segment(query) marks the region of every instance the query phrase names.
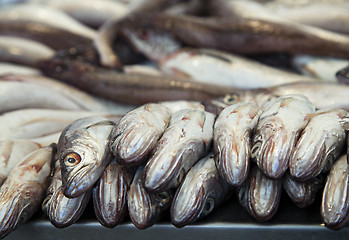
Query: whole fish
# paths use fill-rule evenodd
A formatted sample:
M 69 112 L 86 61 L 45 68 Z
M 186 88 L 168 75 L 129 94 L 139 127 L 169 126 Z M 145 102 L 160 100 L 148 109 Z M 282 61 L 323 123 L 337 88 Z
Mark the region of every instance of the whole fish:
M 190 170 L 187 174 L 181 186 L 177 190 L 171 206 L 171 223 L 175 226 L 180 228 L 192 223 L 208 215 L 222 203 L 228 196 L 232 189 L 227 182 L 223 180 L 217 170 L 213 156 L 213 154 L 210 154 L 199 160 Z
M 283 187 L 286 192 L 290 198 L 299 208 L 303 208 L 308 206 L 312 204 L 313 203 L 317 193 L 323 186 L 324 181 L 325 179 L 323 175 L 318 175 L 318 176 L 305 181 L 299 181 L 295 179 L 287 172 L 284 176 L 283 179 Z
M 0 238 L 3 238 L 21 225 L 29 220 L 35 212 L 39 210 L 41 202 L 45 195 L 45 192 L 48 186 L 49 179 L 52 161 L 55 153 L 55 146 L 49 146 L 37 150 L 27 155 L 23 161 L 13 169 L 3 184 L 0 189 Z
M 299 83 L 287 84 L 269 88 L 265 88 L 245 90 L 236 90 L 217 99 L 205 100 L 203 102 L 208 112 L 218 113 L 226 107 L 233 104 L 241 102 L 253 102 L 262 107 L 270 100 L 273 98 L 293 94 L 299 94 L 303 95 L 309 99 L 317 109 L 341 108 L 349 111 L 349 104 L 346 97 L 349 95 L 349 85 L 326 83 L 305 83 Z
M 336 161 L 327 177 L 326 183 L 323 191 L 321 209 L 321 216 L 324 222 L 326 227 L 333 229 L 339 229 L 343 227 L 348 220 L 349 213 L 348 208 L 349 210 L 349 186 L 349 171 L 348 167 L 347 158 L 345 154 Z
M 288 168 L 289 160 L 292 155 L 293 149 L 301 132 L 305 127 L 308 122 L 307 114 L 312 113 L 316 110 L 310 101 L 305 97 L 301 95 L 286 95 L 269 101 L 261 114 L 253 136 L 251 152 L 251 156 L 255 161 L 264 174 L 271 178 L 280 178 Z
M 171 117 L 170 112 L 166 107 L 158 103 L 150 103 L 135 109 L 126 114 L 120 121 L 118 125 L 114 127 L 110 135 L 110 148 L 114 156 L 116 156 L 120 162 L 128 166 L 141 164 L 146 158 L 150 152 L 156 145 L 160 137 L 161 137 L 168 125 Z
M 72 198 L 77 197 L 92 188 L 103 173 L 110 161 L 108 155 L 109 151 L 108 142 L 108 137 L 115 123 L 103 117 L 96 116 L 79 119 L 73 122 L 65 128 L 62 132 L 58 142 L 58 152 L 57 156 L 60 162 L 62 171 L 62 189 L 65 196 Z
M 174 75 L 189 77 L 195 81 L 207 83 L 212 83 L 215 78 L 214 84 L 222 86 L 247 89 L 254 88 L 270 87 L 288 83 L 299 82 L 316 82 L 321 80 L 288 72 L 274 68 L 240 56 L 209 49 L 182 49 L 160 60 L 159 66 L 163 72 Z
M 27 39 L 15 37 L 7 36 L 0 36 L 0 61 L 5 62 L 9 62 L 31 66 L 35 67 L 38 60 L 43 59 L 48 59 L 54 56 L 54 50 L 39 42 Z
M 127 193 L 131 183 L 133 174 L 122 165 L 117 162 L 115 158 L 114 159 L 110 153 L 109 159 L 110 158 L 112 159 L 97 182 L 93 190 L 93 197 L 94 211 L 98 220 L 103 226 L 107 227 L 112 228 L 119 224 L 122 221 L 127 210 Z
M 278 209 L 282 192 L 282 179 L 271 179 L 266 176 L 260 171 L 258 167 L 254 166 L 251 170 L 247 181 L 239 188 L 238 193 L 238 198 L 241 204 L 249 213 L 253 217 L 259 222 L 267 221 L 274 217 Z
M 79 61 L 71 61 L 60 59 L 53 59 L 48 61 L 41 61 L 39 65 L 41 70 L 47 75 L 55 78 L 72 85 L 96 96 L 122 103 L 135 104 L 142 104 L 160 101 L 186 100 L 193 101 L 200 101 L 204 99 L 209 99 L 223 95 L 233 91 L 233 88 L 221 87 L 211 84 L 195 83 L 186 79 L 182 79 L 165 76 L 157 76 L 141 74 L 126 74 L 115 71 L 102 68 L 86 63 Z
M 50 181 L 49 187 L 47 189 L 46 194 L 41 206 L 43 211 L 53 225 L 58 228 L 62 228 L 70 226 L 78 220 L 84 212 L 90 199 L 91 194 L 92 190 L 86 192 L 76 198 L 68 198 L 63 194 L 62 187 L 62 175 L 60 166 L 60 162 L 56 159 L 53 175 Z
M 223 110 L 215 121 L 214 129 L 213 142 L 216 166 L 222 177 L 230 184 L 234 186 L 241 185 L 247 177 L 249 172 L 250 160 L 251 138 L 252 132 L 257 124 L 259 117 L 259 107 L 253 103 L 241 103 L 239 104 L 235 104 L 228 107 Z
M 310 179 L 316 176 L 322 172 L 326 172 L 330 170 L 334 162 L 342 152 L 345 142 L 346 133 L 342 126 L 344 122 L 348 122 L 349 118 L 349 115 L 347 111 L 340 109 L 328 109 L 330 110 L 319 111 L 314 113 L 314 116 L 311 116 L 309 122 L 302 132 L 299 139 L 296 144 L 289 162 L 289 170 L 292 177 L 302 181 Z
M 337 73 L 336 71 L 336 75 L 335 75 L 338 81 L 343 84 L 349 84 L 349 66 L 347 66 L 342 69 L 340 69 Z
M 169 189 L 178 187 L 185 175 L 196 162 L 208 153 L 213 136 L 214 115 L 199 109 L 184 109 L 174 113 L 171 117 L 170 124 L 160 139 L 157 145 L 147 163 L 144 170 L 145 180 L 144 184 L 147 190 L 154 192 L 162 192 Z
M 25 156 L 34 151 L 39 149 L 41 146 L 34 142 L 29 140 L 13 140 L 8 139 L 4 140 L 0 140 L 0 187 L 15 166 L 19 164 L 24 158 Z
M 161 218 L 162 214 L 165 210 L 169 208 L 173 198 L 173 191 L 169 190 L 157 193 L 151 193 L 145 189 L 143 180 L 144 178 L 144 164 L 138 167 L 136 172 L 127 195 L 128 210 L 132 222 L 137 228 L 142 229 L 147 228 L 151 226 Z

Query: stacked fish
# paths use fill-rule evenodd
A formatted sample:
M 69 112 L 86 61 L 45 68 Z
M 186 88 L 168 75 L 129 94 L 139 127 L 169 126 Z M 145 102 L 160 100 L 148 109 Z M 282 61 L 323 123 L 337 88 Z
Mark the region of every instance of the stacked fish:
M 241 205 L 258 221 L 268 221 L 277 212 L 283 188 L 299 208 L 309 206 L 314 200 L 316 193 L 323 191 L 321 215 L 326 226 L 335 229 L 343 227 L 349 215 L 349 174 L 346 156 L 346 131 L 349 127 L 349 85 L 349 40 L 347 28 L 349 5 L 342 1 L 301 2 L 297 4 L 289 1 L 195 0 L 129 0 L 120 1 L 22 0 L 17 3 L 0 0 L 0 158 L 2 167 L 0 174 L 0 238 L 4 237 L 30 218 L 40 207 L 55 227 L 68 227 L 80 218 L 92 197 L 95 214 L 102 226 L 114 227 L 122 222 L 127 213 L 136 227 L 142 229 L 152 226 L 166 211 L 170 211 L 171 223 L 177 227 L 183 227 L 207 215 L 236 192 Z M 317 14 L 325 9 L 326 14 Z

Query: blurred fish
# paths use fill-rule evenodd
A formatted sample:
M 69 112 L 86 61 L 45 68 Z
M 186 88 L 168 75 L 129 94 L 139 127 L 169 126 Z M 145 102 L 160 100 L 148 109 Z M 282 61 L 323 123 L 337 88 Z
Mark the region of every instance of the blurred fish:
M 338 81 L 343 84 L 349 84 L 349 66 L 348 66 L 344 67 L 345 68 L 339 70 L 336 74 L 337 75 L 335 75 Z
M 62 170 L 62 189 L 65 196 L 72 198 L 77 197 L 92 188 L 103 173 L 110 161 L 108 155 L 109 151 L 108 144 L 108 137 L 115 123 L 103 117 L 97 116 L 92 117 L 88 117 L 76 120 L 65 128 L 62 132 L 58 142 L 58 152 L 57 156 L 60 162 Z
M 256 162 L 261 171 L 269 177 L 274 179 L 279 178 L 283 175 L 288 168 L 289 160 L 292 154 L 295 145 L 300 134 L 308 122 L 307 114 L 315 112 L 315 109 L 311 102 L 305 97 L 301 95 L 286 95 L 269 101 L 264 108 L 261 114 L 253 136 L 251 152 L 251 156 Z
M 340 109 L 331 109 L 317 112 L 311 117 L 308 124 L 302 132 L 299 139 L 296 144 L 289 162 L 289 170 L 291 175 L 298 180 L 302 180 L 302 181 L 310 179 L 316 176 L 322 172 L 326 172 L 330 170 L 334 162 L 342 152 L 344 146 L 346 134 L 342 126 L 344 122 L 349 122 L 349 115 L 347 111 Z
M 142 229 L 148 228 L 158 221 L 161 217 L 163 212 L 170 207 L 173 197 L 173 191 L 169 190 L 157 193 L 153 193 L 149 192 L 145 189 L 143 179 L 144 167 L 142 164 L 137 170 L 127 195 L 128 203 L 128 208 L 130 217 L 132 222 L 137 228 Z
M 321 215 L 326 227 L 333 229 L 339 229 L 343 227 L 348 220 L 349 212 L 349 199 L 348 201 L 349 194 L 348 189 L 349 191 L 349 171 L 348 166 L 347 159 L 346 155 L 342 155 L 336 162 L 333 166 L 327 178 L 322 198 L 321 211 Z
M 78 220 L 84 212 L 90 199 L 91 194 L 92 190 L 86 192 L 76 198 L 68 198 L 63 194 L 62 189 L 62 175 L 59 160 L 56 160 L 52 178 L 51 178 L 49 187 L 47 189 L 46 193 L 45 198 L 42 203 L 42 209 L 53 225 L 58 228 L 62 228 L 70 226 Z
M 246 178 L 249 172 L 250 161 L 251 139 L 252 132 L 257 124 L 259 117 L 259 107 L 253 103 L 241 103 L 239 104 L 235 104 L 228 107 L 223 110 L 215 121 L 214 130 L 213 141 L 216 165 L 221 176 L 230 184 L 234 186 L 241 185 Z
M 144 184 L 147 190 L 154 192 L 161 192 L 179 186 L 186 174 L 197 161 L 208 153 L 213 136 L 214 115 L 199 109 L 184 109 L 174 113 L 171 117 L 170 124 L 160 139 L 158 143 L 146 165 L 144 170 L 145 180 Z
M 220 176 L 215 165 L 213 154 L 209 154 L 197 162 L 190 170 L 187 174 L 181 186 L 177 189 L 171 208 L 171 223 L 177 227 L 183 227 L 194 222 L 199 219 L 207 216 L 226 199 L 232 189 Z
M 29 75 L 33 75 L 37 76 L 42 74 L 41 73 L 38 69 L 20 65 L 11 63 L 1 62 L 0 65 L 0 76 L 6 75 L 9 74 L 20 74 Z
M 109 158 L 111 158 L 110 162 L 97 182 L 93 190 L 93 199 L 94 209 L 96 216 L 98 220 L 103 226 L 107 227 L 112 228 L 119 224 L 122 221 L 127 210 L 127 192 L 132 180 L 133 174 L 122 165 L 117 162 L 115 158 L 114 159 L 110 153 Z
M 163 105 L 155 103 L 150 103 L 135 109 L 126 114 L 120 121 L 118 125 L 114 127 L 110 135 L 110 148 L 114 156 L 123 164 L 128 166 L 141 164 L 146 158 L 150 152 L 156 145 L 159 139 L 167 128 L 171 118 L 170 111 Z
M 35 212 L 39 210 L 41 202 L 45 195 L 45 192 L 49 183 L 49 176 L 51 171 L 52 159 L 54 158 L 55 150 L 55 146 L 49 146 L 35 151 L 25 157 L 23 161 L 13 169 L 3 184 L 0 189 L 0 238 L 3 238 L 13 231 L 21 225 L 29 220 Z
M 282 192 L 282 179 L 271 179 L 266 176 L 256 166 L 252 168 L 247 181 L 239 188 L 238 193 L 238 198 L 241 204 L 250 214 L 253 217 L 259 222 L 267 221 L 274 217 L 278 209 Z

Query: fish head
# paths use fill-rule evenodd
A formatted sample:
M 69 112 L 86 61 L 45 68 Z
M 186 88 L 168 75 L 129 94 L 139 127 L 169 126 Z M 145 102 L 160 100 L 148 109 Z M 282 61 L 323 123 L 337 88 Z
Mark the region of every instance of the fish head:
M 339 83 L 344 84 L 348 84 L 349 82 L 349 66 L 346 67 L 340 70 L 336 73 L 336 77 Z

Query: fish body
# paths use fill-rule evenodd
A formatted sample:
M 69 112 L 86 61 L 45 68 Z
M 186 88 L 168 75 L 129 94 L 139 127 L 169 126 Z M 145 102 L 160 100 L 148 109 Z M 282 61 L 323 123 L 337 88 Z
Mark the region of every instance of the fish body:
M 321 216 L 324 222 L 326 227 L 333 229 L 339 229 L 343 227 L 348 219 L 349 199 L 349 172 L 347 160 L 345 154 L 336 161 L 327 177 L 325 186 L 323 191 L 321 209 Z
M 226 181 L 222 179 L 216 167 L 213 154 L 210 154 L 199 160 L 190 170 L 187 174 L 181 186 L 176 191 L 171 208 L 171 223 L 177 227 L 183 227 L 196 221 L 201 218 L 205 217 L 211 213 L 215 209 L 226 199 L 232 189 L 230 185 Z
M 110 135 L 110 148 L 113 154 L 125 165 L 139 165 L 146 157 L 155 146 L 170 122 L 170 111 L 163 105 L 154 103 L 150 103 L 135 109 L 126 114 L 120 121 L 118 125 L 114 127 Z
M 58 158 L 60 162 L 62 171 L 62 187 L 64 195 L 71 198 L 77 197 L 88 190 L 91 189 L 96 182 L 103 173 L 110 160 L 108 157 L 109 150 L 108 145 L 108 137 L 115 123 L 103 117 L 97 116 L 92 117 L 88 117 L 76 120 L 67 126 L 62 132 L 58 142 Z
M 329 171 L 332 165 L 342 152 L 345 142 L 346 133 L 342 126 L 348 116 L 347 111 L 340 109 L 332 109 L 325 111 L 317 111 L 314 116 L 310 118 L 309 122 L 302 132 L 299 139 L 296 144 L 289 162 L 289 170 L 291 175 L 298 180 L 307 180 L 316 176 L 322 172 L 326 172 Z
M 230 184 L 234 186 L 241 185 L 247 177 L 249 172 L 250 160 L 251 138 L 252 132 L 257 124 L 259 117 L 259 107 L 253 103 L 242 103 L 238 104 L 235 104 L 228 107 L 223 110 L 215 121 L 213 141 L 216 165 L 221 176 Z
M 205 155 L 207 154 L 211 144 L 213 133 L 214 115 L 198 109 L 184 109 L 174 113 L 171 117 L 170 124 L 160 139 L 145 167 L 145 188 L 153 192 L 161 192 L 178 186 L 185 175 L 196 162 Z
M 40 209 L 41 202 L 45 195 L 45 192 L 48 186 L 49 178 L 51 170 L 51 166 L 55 152 L 55 146 L 49 146 L 37 150 L 27 155 L 23 161 L 13 169 L 3 184 L 0 189 L 0 237 L 3 238 L 24 223 L 29 220 L 36 211 Z
M 6 75 L 9 74 L 16 74 L 33 75 L 37 76 L 41 75 L 41 71 L 35 68 L 24 66 L 16 64 L 4 62 L 1 62 L 0 65 L 0 76 Z
M 265 106 L 255 130 L 252 142 L 251 156 L 256 162 L 258 166 L 268 177 L 275 178 L 279 178 L 284 174 L 288 167 L 289 160 L 292 154 L 293 149 L 301 132 L 305 127 L 309 120 L 307 118 L 307 114 L 315 112 L 315 108 L 307 98 L 301 95 L 288 95 L 270 100 Z
M 147 228 L 151 226 L 161 218 L 163 212 L 170 207 L 173 197 L 173 190 L 167 190 L 163 192 L 156 193 L 152 193 L 146 190 L 143 179 L 144 179 L 144 164 L 138 167 L 127 195 L 128 210 L 132 222 L 137 228 L 142 229 Z

